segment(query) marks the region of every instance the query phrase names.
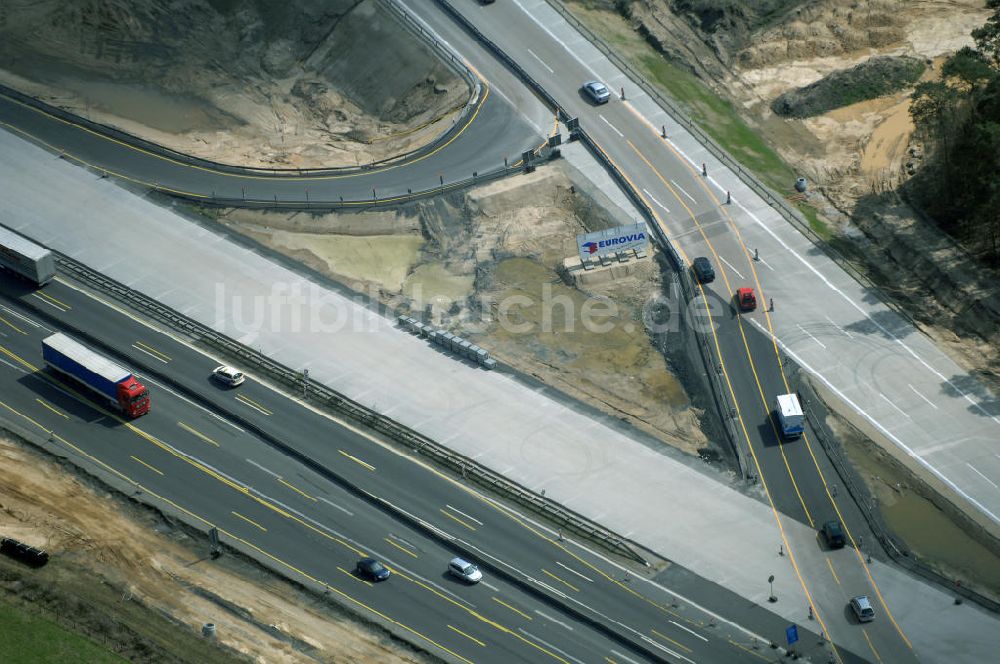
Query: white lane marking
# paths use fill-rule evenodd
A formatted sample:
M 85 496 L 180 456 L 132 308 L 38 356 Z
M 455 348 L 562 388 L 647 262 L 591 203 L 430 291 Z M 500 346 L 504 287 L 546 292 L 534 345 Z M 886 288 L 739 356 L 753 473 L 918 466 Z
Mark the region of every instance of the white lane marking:
M 577 571 L 558 561 L 555 563 L 560 566 L 564 569 L 589 582 L 593 583 L 593 580 L 584 575 Z
M 132 344 L 133 348 L 148 355 L 153 358 L 156 359 L 162 363 L 167 364 L 168 361 L 151 352 L 144 349 L 136 344 Z
M 996 488 L 1000 488 L 1000 487 L 981 472 L 970 464 L 971 463 L 966 462 L 967 466 L 986 481 Z
M 925 396 L 914 388 L 912 384 L 908 384 L 909 389 L 919 396 L 921 398 L 932 407 L 937 410 L 938 406 L 936 405 Z
M 707 638 L 680 624 L 673 620 L 668 621 L 673 624 L 677 627 L 706 642 L 708 642 Z
M 527 49 L 527 52 L 533 56 L 537 61 L 551 73 L 554 73 L 554 70 L 543 61 L 535 52 L 530 49 Z
M 280 478 L 280 475 L 249 458 L 246 458 L 245 461 L 254 466 L 268 474 L 276 478 Z
M 537 609 L 533 611 L 538 615 L 556 624 L 560 625 L 570 631 L 574 631 L 573 627 L 557 619 L 552 617 L 545 613 Z
M 69 309 L 63 306 L 43 297 L 37 293 L 31 293 L 32 297 L 56 309 L 61 312 L 67 312 Z
M 668 648 L 661 643 L 645 635 L 640 635 L 640 638 L 644 641 L 680 659 L 696 664 L 693 660 L 691 660 Z
M 409 512 L 389 501 L 376 495 L 366 491 L 365 493 L 375 500 L 384 504 L 416 521 L 426 528 L 433 531 L 442 537 L 450 541 L 456 540 L 457 538 L 438 527 Z
M 647 189 L 643 188 L 643 192 L 658 206 L 664 210 L 665 212 L 670 213 L 670 210 L 654 197 Z
M 745 277 L 731 264 L 727 261 L 721 256 L 718 258 L 733 271 L 742 281 Z
M 265 415 L 269 415 L 273 413 L 271 413 L 259 406 L 255 404 L 244 398 L 242 398 L 238 395 L 235 400 L 241 403 L 246 406 L 251 408 Z
M 454 512 L 463 516 L 473 521 L 481 526 L 484 525 L 481 521 L 461 511 L 454 507 L 449 504 L 446 504 L 446 507 Z
M 518 631 L 550 649 L 579 664 L 585 664 L 584 662 L 574 657 L 557 647 L 551 644 L 528 632 L 522 628 L 518 628 Z
M 769 270 L 774 271 L 774 268 L 771 266 L 769 264 L 765 259 L 759 258 L 757 262 L 759 262 L 766 266 Z
M 852 335 L 845 329 L 833 321 L 829 316 L 824 316 L 830 323 L 844 334 L 849 338 L 853 339 L 853 335 Z
M 499 593 L 500 592 L 499 588 L 496 587 L 484 581 L 480 581 L 481 584 L 495 592 Z
M 624 138 L 624 134 L 620 131 L 602 115 L 598 116 L 614 131 L 622 138 Z
M 4 364 L 12 368 L 21 372 L 22 373 L 27 374 L 28 370 L 21 366 L 15 365 L 3 359 L 0 359 L 0 363 Z
M 592 78 L 599 78 L 595 71 L 572 49 L 564 42 L 560 39 L 546 26 L 535 18 L 534 13 L 525 9 L 521 2 L 517 0 L 513 0 L 522 12 L 526 15 L 541 29 L 549 35 L 550 39 L 561 45 L 566 52 L 572 57 L 590 74 Z
M 883 393 L 879 392 L 879 396 L 890 405 L 897 411 L 909 419 L 910 419 L 910 415 L 901 409 L 887 397 Z
M 884 435 L 930 472 L 956 492 L 996 522 L 1000 523 L 1000 517 L 980 502 L 966 492 L 918 454 L 845 394 L 842 390 L 833 385 L 831 381 L 798 356 L 776 336 L 772 335 L 773 339 L 793 360 L 807 371 L 818 378 L 845 403 L 866 419 Z M 757 326 L 767 335 L 767 329 L 752 319 L 748 319 Z
M 48 332 L 52 332 L 52 330 L 22 314 L 5 306 L 0 305 L 0 309 L 12 316 L 17 318 L 33 327 L 42 329 Z
M 619 658 L 631 664 L 640 664 L 632 659 L 617 651 L 612 649 L 611 652 Z
M 796 324 L 799 330 L 808 336 L 819 345 L 826 350 L 827 347 L 815 337 L 807 331 L 800 325 Z
M 689 199 L 693 202 L 697 204 L 697 200 L 693 197 L 680 186 L 676 181 L 671 179 L 670 182 L 679 190 Z
M 320 500 L 333 507 L 344 512 L 350 516 L 354 516 L 354 514 L 348 510 L 341 506 L 321 496 L 315 496 Z
M 566 594 L 562 592 L 542 581 L 531 577 L 527 577 L 532 581 L 538 585 L 555 594 L 565 599 L 570 599 Z

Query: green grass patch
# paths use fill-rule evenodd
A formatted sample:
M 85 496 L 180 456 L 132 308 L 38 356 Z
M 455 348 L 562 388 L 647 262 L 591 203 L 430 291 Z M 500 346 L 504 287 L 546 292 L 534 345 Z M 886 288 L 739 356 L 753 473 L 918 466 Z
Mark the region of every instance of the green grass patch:
M 825 241 L 830 241 L 832 237 L 832 232 L 824 222 L 819 218 L 817 209 L 811 205 L 804 203 L 798 203 L 797 207 L 801 213 L 805 216 L 811 229 L 821 238 Z
M 128 661 L 108 651 L 88 639 L 44 618 L 32 615 L 0 600 L 0 662 L 7 664 L 62 664 L 66 662 L 86 662 L 90 664 L 122 664 Z

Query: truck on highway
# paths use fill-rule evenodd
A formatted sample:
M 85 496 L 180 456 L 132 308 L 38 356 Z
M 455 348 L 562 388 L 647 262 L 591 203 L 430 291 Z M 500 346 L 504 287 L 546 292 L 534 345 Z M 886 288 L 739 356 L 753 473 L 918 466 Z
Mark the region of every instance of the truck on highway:
M 27 239 L 4 226 L 0 226 L 0 266 L 31 282 L 37 286 L 41 286 L 49 282 L 55 275 L 55 267 L 53 255 L 49 250 Z
M 777 406 L 776 410 L 781 430 L 782 437 L 789 439 L 796 439 L 800 437 L 804 429 L 804 415 L 798 398 L 796 394 L 783 394 L 776 397 Z
M 67 378 L 93 395 L 98 402 L 105 403 L 128 418 L 134 419 L 149 412 L 150 402 L 148 391 L 129 370 L 125 369 L 62 333 L 56 333 L 42 340 L 43 359 L 48 367 L 59 375 Z

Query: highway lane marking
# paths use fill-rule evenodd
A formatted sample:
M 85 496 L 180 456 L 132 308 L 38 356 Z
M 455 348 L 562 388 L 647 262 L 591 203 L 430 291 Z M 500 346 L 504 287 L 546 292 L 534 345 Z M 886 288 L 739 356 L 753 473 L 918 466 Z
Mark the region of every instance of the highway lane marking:
M 129 455 L 133 460 L 144 466 L 150 470 L 162 476 L 164 475 L 164 473 L 151 465 L 143 461 L 134 455 Z
M 644 641 L 677 658 L 696 664 L 694 661 L 670 649 L 660 642 L 645 635 L 640 635 L 640 638 Z
M 914 388 L 912 384 L 908 384 L 909 389 L 915 393 L 927 403 L 936 410 L 938 410 L 938 406 L 931 401 L 925 396 Z
M 966 461 L 966 465 L 972 470 L 995 488 L 1000 488 L 998 485 L 991 480 L 985 475 L 969 463 Z
M 616 133 L 622 138 L 624 138 L 624 134 L 620 131 L 602 115 L 598 116 Z
M 449 624 L 446 626 L 453 631 L 476 643 L 481 647 L 485 647 L 486 643 L 482 641 Z
M 0 317 L 0 322 L 2 322 L 8 326 L 15 331 L 23 335 L 28 334 L 23 330 L 22 330 L 9 321 L 2 317 Z
M 644 188 L 643 191 L 654 203 L 665 211 L 665 212 L 670 213 L 670 210 L 654 197 L 648 190 Z
M 217 447 L 221 447 L 220 444 L 212 439 L 196 430 L 192 427 L 181 421 L 178 421 L 177 424 L 179 427 L 203 441 Z
M 774 269 L 766 260 L 762 258 L 758 258 L 757 262 L 759 262 L 769 269 L 769 270 L 774 271 Z
M 35 291 L 32 295 L 39 299 L 45 301 L 61 311 L 65 312 L 71 309 L 71 306 L 49 295 L 43 291 Z
M 651 633 L 669 642 L 675 646 L 680 648 L 686 652 L 692 652 L 692 649 L 663 634 L 655 629 L 656 628 L 651 628 Z
M 731 264 L 724 258 L 722 256 L 718 256 L 719 260 L 729 267 L 742 281 L 745 277 Z
M 520 615 L 530 621 L 534 619 L 531 616 L 502 600 L 494 596 L 491 599 L 496 602 L 516 613 Z
M 831 560 L 828 556 L 825 560 L 832 575 L 836 583 L 840 586 L 842 585 L 833 565 Z
M 168 363 L 172 358 L 157 350 L 141 342 L 137 341 L 131 345 L 132 347 L 164 363 Z
M 611 653 L 631 664 L 640 664 L 632 659 L 617 651 L 612 649 Z
M 461 515 L 478 524 L 478 525 L 483 526 L 484 524 L 483 522 L 475 518 L 470 515 L 463 512 L 454 507 L 449 504 L 446 504 L 446 507 L 456 513 Z
M 593 580 L 589 578 L 581 573 L 577 571 L 558 561 L 555 563 L 560 566 L 564 569 L 568 571 L 589 582 L 593 583 Z
M 323 502 L 349 515 L 350 516 L 354 516 L 354 513 L 327 499 L 321 496 L 317 496 L 318 500 Z
M 697 204 L 697 200 L 687 192 L 674 180 L 670 178 L 670 181 L 679 191 L 685 195 L 688 199 Z M 692 214 L 692 219 L 696 216 Z
M 338 450 L 341 454 L 349 459 L 371 471 L 375 471 L 376 467 L 348 453 L 343 450 Z
M 39 323 L 33 320 L 27 316 L 17 311 L 0 304 L 0 310 L 4 311 L 8 314 L 37 329 L 41 329 L 50 333 L 54 331 Z
M 810 337 L 810 338 L 824 349 L 827 349 L 826 345 L 821 342 L 814 336 L 806 330 L 799 324 L 796 324 L 796 327 L 803 333 Z
M 396 548 L 405 553 L 415 558 L 420 558 L 417 554 L 397 543 L 388 538 L 384 538 L 385 541 Z
M 730 639 L 726 640 L 732 645 L 766 662 L 772 661 L 763 655 L 740 644 Z
M 36 398 L 36 402 L 43 406 L 52 412 L 66 419 L 69 419 L 69 416 L 58 410 L 56 408 L 39 398 Z
M 252 520 L 245 516 L 234 511 L 231 511 L 231 514 L 247 522 L 261 530 L 263 532 L 267 532 L 267 529 L 258 523 Z
M 0 359 L 0 363 L 2 363 L 7 366 L 15 370 L 24 374 L 30 373 L 24 368 L 16 365 L 3 359 Z
M 556 575 L 543 568 L 541 571 L 549 577 L 558 581 L 573 590 L 579 592 L 578 588 Z
M 475 527 L 461 519 L 444 510 L 444 509 L 439 508 L 440 513 L 462 525 L 470 530 L 474 531 L 478 530 Z
M 246 433 L 243 429 L 228 421 L 219 415 L 182 395 L 166 385 L 155 380 L 147 375 L 142 375 L 143 383 L 149 385 L 155 385 L 158 389 L 162 389 L 178 399 L 200 410 L 206 414 L 242 433 Z
M 566 623 L 555 618 L 537 609 L 533 611 L 538 615 L 553 623 L 557 624 L 563 627 L 569 631 L 574 631 L 574 628 Z
M 318 500 L 309 494 L 301 490 L 284 479 L 280 477 L 277 477 L 279 482 L 300 495 L 306 498 L 315 502 Z
M 355 574 L 351 573 L 339 566 L 337 566 L 337 569 L 346 575 L 350 577 L 356 581 L 363 583 L 369 587 L 373 587 L 372 583 L 362 578 Z
M 852 334 L 842 327 L 833 321 L 829 316 L 824 316 L 830 323 L 844 334 L 850 339 L 854 338 Z
M 710 641 L 707 638 L 673 620 L 670 620 L 670 622 L 678 628 L 683 630 L 689 633 L 695 637 L 705 642 Z
M 249 458 L 244 459 L 250 464 L 254 466 L 275 478 L 280 480 L 280 475 L 277 473 L 267 468 L 255 461 Z
M 530 49 L 527 49 L 527 52 L 533 56 L 536 60 L 551 73 L 554 73 L 554 70 L 543 61 L 535 52 Z
M 517 628 L 519 632 L 545 646 L 553 651 L 558 653 L 564 657 L 578 664 L 585 664 L 584 662 L 570 655 L 563 650 L 542 639 L 535 635 L 521 628 Z M 567 664 L 566 659 L 553 656 L 554 658 L 559 659 Z
M 870 648 L 875 656 L 878 663 L 883 661 L 874 645 L 871 640 L 868 634 L 866 629 L 862 629 L 862 632 Z
M 907 418 L 911 420 L 910 415 L 901 409 L 887 397 L 883 393 L 879 392 L 879 396 L 891 406 L 898 412 Z
M 236 398 L 238 400 L 257 411 L 269 416 L 273 414 L 273 413 L 262 405 L 240 393 Z
M 49 301 L 44 298 L 38 293 L 32 293 L 31 295 L 43 303 L 56 309 L 62 312 L 66 312 L 69 310 L 54 303 Z

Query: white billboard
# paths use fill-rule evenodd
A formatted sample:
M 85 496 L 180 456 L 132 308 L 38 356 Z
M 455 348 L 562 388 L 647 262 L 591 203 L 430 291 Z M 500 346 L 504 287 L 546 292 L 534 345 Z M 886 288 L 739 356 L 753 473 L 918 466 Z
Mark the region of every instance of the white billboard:
M 622 226 L 577 236 L 578 247 L 581 260 L 586 260 L 600 257 L 607 254 L 634 249 L 647 249 L 649 242 L 649 235 L 645 224 L 641 222 L 633 225 Z

